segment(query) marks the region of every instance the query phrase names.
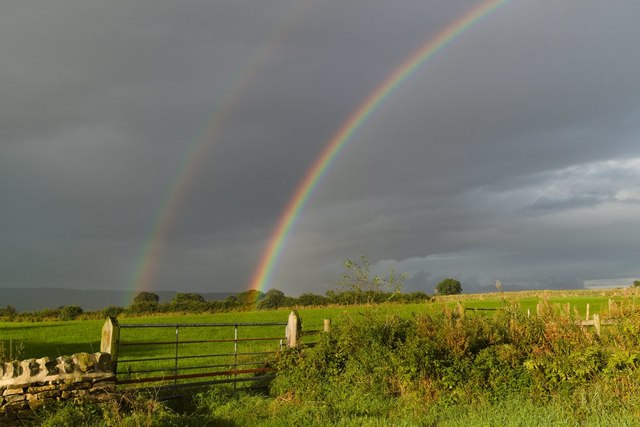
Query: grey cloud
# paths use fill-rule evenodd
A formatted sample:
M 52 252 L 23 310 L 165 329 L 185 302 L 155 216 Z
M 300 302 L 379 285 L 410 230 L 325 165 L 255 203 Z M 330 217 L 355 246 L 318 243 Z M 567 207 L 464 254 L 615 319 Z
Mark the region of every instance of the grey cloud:
M 586 194 L 568 198 L 561 199 L 557 199 L 545 197 L 541 197 L 529 206 L 529 209 L 542 211 L 559 210 L 578 208 L 593 206 L 609 201 L 614 200 L 614 193 L 606 194 L 591 194 Z
M 0 88 L 0 286 L 68 285 L 78 287 L 128 287 L 148 239 L 190 152 L 206 146 L 198 155 L 201 164 L 173 210 L 174 217 L 162 243 L 165 250 L 153 286 L 158 289 L 235 290 L 246 287 L 275 224 L 303 176 L 336 131 L 362 101 L 405 59 L 478 2 L 286 1 L 168 1 L 108 2 L 65 0 L 36 3 L 12 0 L 5 2 L 0 20 Z M 454 274 L 468 282 L 469 290 L 491 288 L 496 277 L 515 286 L 575 286 L 580 278 L 632 277 L 637 271 L 637 194 L 639 156 L 640 62 L 636 54 L 638 3 L 630 0 L 607 4 L 591 0 L 560 3 L 508 2 L 485 17 L 414 72 L 370 116 L 319 183 L 286 242 L 270 284 L 292 294 L 329 289 L 342 271 L 342 260 L 363 254 L 381 265 L 411 265 L 411 286 L 433 286 L 436 279 Z M 443 255 L 463 253 L 466 261 L 442 260 Z

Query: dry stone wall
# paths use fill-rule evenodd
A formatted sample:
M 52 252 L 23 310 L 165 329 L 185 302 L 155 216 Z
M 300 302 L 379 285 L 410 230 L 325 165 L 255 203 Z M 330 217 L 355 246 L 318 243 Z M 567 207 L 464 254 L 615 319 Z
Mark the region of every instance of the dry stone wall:
M 111 359 L 109 353 L 78 353 L 71 356 L 62 356 L 52 360 L 46 357 L 4 363 L 0 363 L 0 413 L 11 413 L 34 409 L 52 402 L 64 400 L 69 400 L 77 402 L 96 401 L 105 401 L 115 397 L 115 377 L 112 367 Z

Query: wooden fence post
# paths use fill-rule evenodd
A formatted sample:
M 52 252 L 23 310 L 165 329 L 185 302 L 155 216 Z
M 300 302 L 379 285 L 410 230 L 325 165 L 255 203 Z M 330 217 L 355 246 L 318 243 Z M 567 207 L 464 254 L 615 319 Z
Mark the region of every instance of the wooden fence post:
M 536 306 L 536 313 L 539 317 L 542 313 L 542 304 L 539 302 Z
M 590 305 L 588 302 L 586 305 L 586 315 L 585 320 L 587 320 L 588 322 L 590 315 Z
M 323 326 L 324 324 L 323 330 L 325 333 L 329 333 L 331 328 L 331 319 L 323 319 Z
M 118 355 L 120 336 L 120 329 L 119 324 L 116 318 L 109 316 L 106 320 L 103 326 L 102 331 L 100 351 L 110 354 L 112 367 L 113 371 L 116 372 Z
M 288 323 L 286 327 L 286 335 L 287 343 L 288 347 L 293 348 L 297 347 L 299 343 L 300 334 L 302 326 L 301 321 L 298 315 L 295 311 L 291 311 L 288 319 Z

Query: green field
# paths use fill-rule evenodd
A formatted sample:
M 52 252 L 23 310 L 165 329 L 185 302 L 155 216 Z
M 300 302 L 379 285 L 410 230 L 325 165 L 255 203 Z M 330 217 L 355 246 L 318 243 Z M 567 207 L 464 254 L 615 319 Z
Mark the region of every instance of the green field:
M 523 311 L 535 313 L 537 304 L 544 299 L 560 306 L 571 304 L 571 312 L 578 318 L 584 318 L 588 303 L 591 314 L 608 312 L 609 300 L 635 302 L 635 294 L 628 290 L 619 289 L 602 291 L 536 291 L 475 294 L 439 297 L 435 301 L 416 304 L 399 304 L 389 303 L 372 307 L 381 314 L 392 313 L 402 316 L 439 311 L 444 306 L 454 307 L 459 301 L 467 308 L 498 308 L 510 302 L 517 302 Z M 99 352 L 102 320 L 78 320 L 73 321 L 27 322 L 0 322 L 0 339 L 7 347 L 9 342 L 22 343 L 24 348 L 22 358 L 55 357 L 81 352 Z M 233 323 L 262 322 L 286 322 L 289 310 L 280 310 L 202 314 L 181 314 L 165 316 L 120 317 L 119 321 L 124 324 L 155 323 L 173 324 L 178 323 Z M 322 329 L 323 319 L 328 318 L 339 323 L 344 316 L 359 316 L 367 306 L 340 306 L 336 307 L 302 308 L 297 309 L 303 320 L 303 328 L 307 330 Z M 175 329 L 124 329 L 121 337 L 121 341 L 169 341 L 175 338 Z M 284 336 L 283 330 L 274 327 L 240 331 L 247 337 Z M 233 329 L 220 330 L 205 332 L 210 339 L 233 338 Z M 190 334 L 201 334 L 203 330 L 182 329 L 180 338 L 189 339 Z M 139 356 L 157 354 L 159 350 L 141 349 L 135 353 Z

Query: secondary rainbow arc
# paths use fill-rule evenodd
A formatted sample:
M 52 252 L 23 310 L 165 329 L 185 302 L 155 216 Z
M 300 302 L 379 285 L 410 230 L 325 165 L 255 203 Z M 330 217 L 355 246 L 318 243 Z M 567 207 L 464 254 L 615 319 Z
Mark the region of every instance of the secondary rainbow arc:
M 163 198 L 163 202 L 152 222 L 137 263 L 132 274 L 129 287 L 132 293 L 151 290 L 154 279 L 157 274 L 171 229 L 191 189 L 199 171 L 203 168 L 204 163 L 215 144 L 220 131 L 234 110 L 243 94 L 247 93 L 258 72 L 271 56 L 271 52 L 277 47 L 279 41 L 289 30 L 308 5 L 308 0 L 291 0 L 286 7 L 287 11 L 265 38 L 263 43 L 247 60 L 237 73 L 225 92 L 221 94 L 213 112 L 209 116 L 211 117 L 197 138 L 188 144 L 182 159 L 175 167 L 174 177 Z M 130 296 L 126 296 L 126 303 L 130 302 Z

